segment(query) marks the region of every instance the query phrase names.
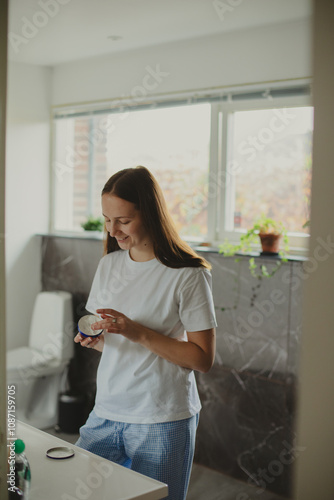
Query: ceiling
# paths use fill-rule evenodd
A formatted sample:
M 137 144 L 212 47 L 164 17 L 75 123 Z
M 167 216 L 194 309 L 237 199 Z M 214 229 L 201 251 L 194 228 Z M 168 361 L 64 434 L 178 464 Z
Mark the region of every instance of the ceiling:
M 161 44 L 267 25 L 309 18 L 311 13 L 312 0 L 9 0 L 9 33 L 8 54 L 10 60 L 32 64 L 52 66 L 70 61 Z M 109 37 L 123 37 L 115 40 Z

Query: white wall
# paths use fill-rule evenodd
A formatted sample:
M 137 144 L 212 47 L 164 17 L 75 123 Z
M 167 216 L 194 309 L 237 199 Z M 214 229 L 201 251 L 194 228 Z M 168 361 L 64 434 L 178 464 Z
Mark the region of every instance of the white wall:
M 142 85 L 147 73 L 147 65 L 154 69 L 159 65 L 162 72 L 167 72 L 169 76 L 163 76 L 151 93 L 165 93 L 193 89 L 285 79 L 311 76 L 310 59 L 311 44 L 310 21 L 300 21 L 263 27 L 163 45 L 59 65 L 54 69 L 52 101 L 54 105 L 98 100 L 131 95 L 135 88 Z M 154 79 L 145 80 L 153 87 Z
M 40 269 L 41 261 L 39 240 L 33 235 L 48 230 L 49 170 L 49 126 L 52 69 L 15 63 L 10 63 L 8 71 L 6 179 L 6 242 L 7 342 L 8 349 L 22 345 L 27 341 L 32 308 L 35 297 L 40 288 Z

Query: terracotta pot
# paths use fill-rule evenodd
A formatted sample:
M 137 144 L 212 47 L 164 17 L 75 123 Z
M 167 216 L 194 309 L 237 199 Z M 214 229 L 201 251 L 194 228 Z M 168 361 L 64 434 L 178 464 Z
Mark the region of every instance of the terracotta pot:
M 279 251 L 280 240 L 282 235 L 281 234 L 271 233 L 259 233 L 259 236 L 261 241 L 262 249 L 263 253 L 278 253 Z

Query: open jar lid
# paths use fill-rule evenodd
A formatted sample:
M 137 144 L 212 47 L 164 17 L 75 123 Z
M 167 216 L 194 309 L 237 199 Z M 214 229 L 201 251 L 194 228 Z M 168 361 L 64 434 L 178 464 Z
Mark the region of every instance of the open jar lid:
M 68 447 L 54 447 L 47 450 L 46 455 L 46 456 L 53 459 L 64 459 L 72 457 L 75 453 L 73 449 Z
M 94 315 L 86 315 L 82 317 L 81 317 L 78 323 L 78 329 L 81 335 L 85 337 L 96 337 L 100 335 L 103 331 L 103 329 L 99 330 L 93 330 L 91 327 L 92 324 L 100 320 L 100 318 Z

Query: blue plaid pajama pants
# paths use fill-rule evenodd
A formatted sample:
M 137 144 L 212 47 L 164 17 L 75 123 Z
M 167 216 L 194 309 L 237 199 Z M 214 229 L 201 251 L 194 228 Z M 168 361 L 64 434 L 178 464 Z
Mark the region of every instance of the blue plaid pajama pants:
M 76 445 L 86 450 L 147 476 L 160 481 L 168 485 L 168 500 L 185 500 L 188 487 L 194 454 L 196 431 L 200 414 L 182 420 L 162 423 L 144 424 L 134 424 L 112 421 L 98 417 L 93 410 L 90 414 L 85 425 L 80 428 L 80 436 Z

